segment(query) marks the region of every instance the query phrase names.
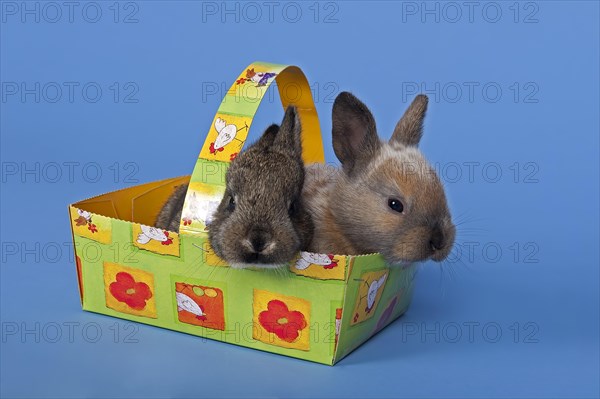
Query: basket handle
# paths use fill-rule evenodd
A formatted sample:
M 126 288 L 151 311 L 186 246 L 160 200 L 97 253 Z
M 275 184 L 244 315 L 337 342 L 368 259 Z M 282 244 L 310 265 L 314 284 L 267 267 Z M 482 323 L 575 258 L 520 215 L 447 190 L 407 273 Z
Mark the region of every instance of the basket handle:
M 242 148 L 246 140 L 251 123 L 260 104 L 272 82 L 276 81 L 283 109 L 293 103 L 297 108 L 302 126 L 303 159 L 305 164 L 324 162 L 324 154 L 319 121 L 309 84 L 303 72 L 298 67 L 260 62 L 253 62 L 238 77 L 226 94 L 219 107 L 209 131 L 191 176 L 180 223 L 180 234 L 206 234 L 207 217 L 212 213 L 212 209 L 219 203 L 225 188 L 225 172 L 229 164 Z

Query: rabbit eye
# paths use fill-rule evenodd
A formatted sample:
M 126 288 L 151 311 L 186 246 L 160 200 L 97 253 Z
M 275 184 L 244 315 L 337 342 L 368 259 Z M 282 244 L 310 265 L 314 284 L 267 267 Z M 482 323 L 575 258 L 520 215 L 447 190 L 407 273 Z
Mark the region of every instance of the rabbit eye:
M 388 201 L 388 205 L 390 208 L 391 209 L 399 213 L 402 213 L 404 209 L 404 207 L 401 201 L 395 198 L 390 198 Z
M 230 196 L 227 208 L 229 211 L 233 211 L 235 208 L 235 201 L 233 196 Z

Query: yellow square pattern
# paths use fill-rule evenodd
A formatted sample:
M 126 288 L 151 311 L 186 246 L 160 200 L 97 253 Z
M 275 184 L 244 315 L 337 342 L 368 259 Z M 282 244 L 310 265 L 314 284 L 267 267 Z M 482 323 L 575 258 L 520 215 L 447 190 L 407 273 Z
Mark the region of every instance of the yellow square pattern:
M 139 248 L 161 254 L 171 255 L 179 257 L 180 251 L 180 242 L 178 234 L 157 228 L 137 224 L 133 224 L 132 231 L 132 241 L 135 246 Z
M 350 324 L 353 325 L 360 323 L 371 318 L 374 314 L 378 305 L 387 280 L 388 272 L 387 268 L 382 270 L 374 271 L 364 273 L 361 277 L 359 291 L 354 308 L 352 319 Z
M 310 303 L 305 299 L 277 294 L 267 291 L 255 289 L 253 297 L 253 338 L 265 343 L 282 347 L 307 351 L 310 350 Z
M 154 288 L 154 278 L 152 274 L 144 271 L 126 267 L 114 263 L 104 262 L 104 279 L 106 306 L 119 312 L 140 316 L 152 318 L 157 318 L 156 303 Z
M 185 203 L 182 212 L 182 220 L 180 226 L 180 231 L 190 231 L 198 233 L 207 233 L 207 229 L 206 224 L 210 222 L 212 215 L 216 210 L 223 197 L 225 187 L 210 185 L 199 182 L 191 182 L 189 185 Z
M 210 128 L 205 144 L 201 151 L 200 156 L 202 159 L 230 162 L 241 151 L 248 134 L 249 127 L 252 121 L 251 117 L 217 113 Z
M 74 234 L 84 237 L 106 244 L 111 243 L 112 231 L 112 223 L 110 218 L 91 213 L 74 207 L 70 207 L 71 225 L 72 223 Z
M 324 280 L 328 280 L 332 279 L 337 280 L 345 280 L 345 275 L 347 260 L 345 256 L 320 254 L 305 252 L 301 252 L 299 258 L 290 267 L 290 271 L 298 275 Z

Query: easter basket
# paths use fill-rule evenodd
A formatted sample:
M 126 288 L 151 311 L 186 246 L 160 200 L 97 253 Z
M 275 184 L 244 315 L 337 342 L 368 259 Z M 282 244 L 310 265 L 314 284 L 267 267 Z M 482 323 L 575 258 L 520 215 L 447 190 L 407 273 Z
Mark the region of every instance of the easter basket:
M 101 195 L 72 204 L 69 208 L 81 305 L 86 310 L 229 343 L 330 365 L 334 364 L 406 311 L 411 299 L 415 266 L 389 268 L 379 254 L 356 256 L 300 253 L 295 261 L 276 273 L 267 270 L 231 268 L 211 250 L 205 224 L 225 191 L 225 172 L 230 162 L 241 149 L 259 104 L 270 85 L 276 81 L 282 105 L 296 104 L 302 124 L 303 158 L 306 164 L 325 161 L 318 118 L 308 83 L 299 67 L 256 62 L 242 72 L 221 102 L 191 175 L 143 184 Z M 178 186 L 189 182 L 179 233 L 151 228 L 162 206 Z

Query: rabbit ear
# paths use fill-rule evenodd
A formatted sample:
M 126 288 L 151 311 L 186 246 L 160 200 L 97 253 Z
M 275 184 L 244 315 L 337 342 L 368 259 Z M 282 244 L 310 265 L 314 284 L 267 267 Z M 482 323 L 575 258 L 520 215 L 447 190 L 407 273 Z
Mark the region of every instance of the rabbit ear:
M 344 170 L 348 174 L 355 170 L 360 161 L 371 159 L 376 153 L 381 145 L 376 130 L 376 125 L 373 116 L 367 107 L 359 100 L 355 96 L 348 92 L 342 92 L 337 97 L 333 105 L 332 127 L 333 145 L 336 156 L 342 164 Z
M 416 97 L 397 124 L 390 140 L 390 143 L 400 143 L 407 146 L 418 146 L 423 133 L 423 123 L 427 109 L 428 97 L 421 94 Z
M 258 150 L 265 150 L 271 147 L 274 141 L 277 136 L 280 129 L 279 125 L 273 124 L 267 128 L 263 134 L 259 139 L 252 147 Z
M 281 126 L 280 131 L 275 138 L 272 148 L 275 150 L 288 153 L 294 156 L 301 157 L 302 153 L 301 136 L 301 122 L 296 107 L 292 105 L 287 107 Z

